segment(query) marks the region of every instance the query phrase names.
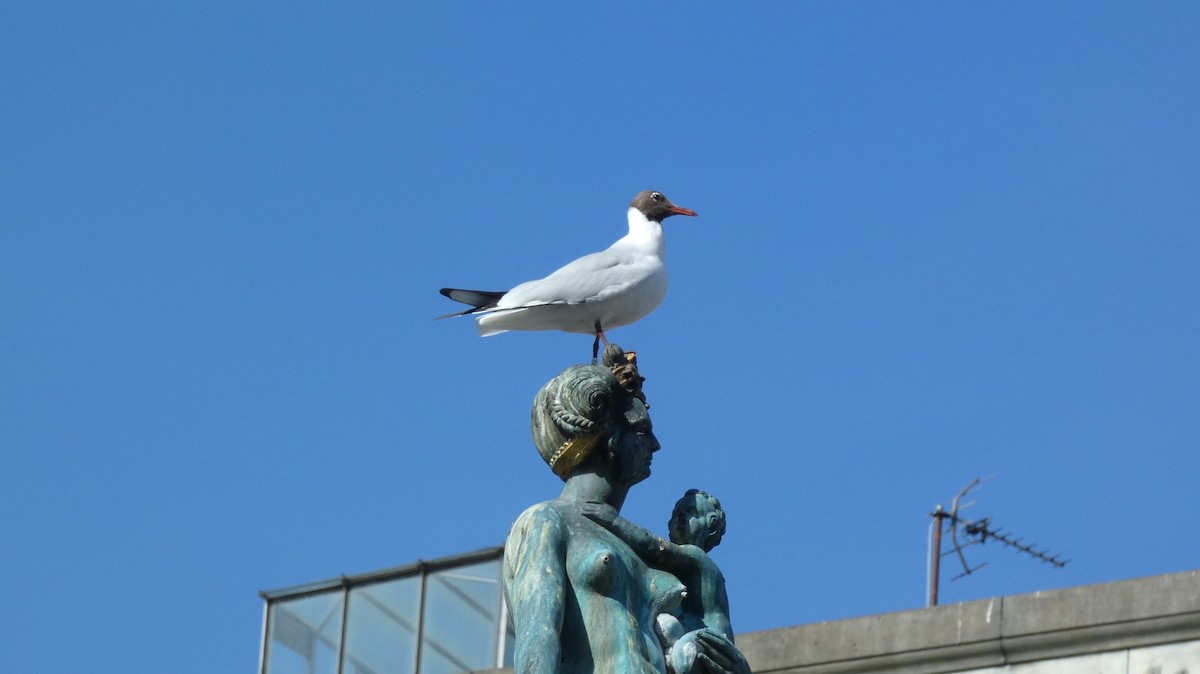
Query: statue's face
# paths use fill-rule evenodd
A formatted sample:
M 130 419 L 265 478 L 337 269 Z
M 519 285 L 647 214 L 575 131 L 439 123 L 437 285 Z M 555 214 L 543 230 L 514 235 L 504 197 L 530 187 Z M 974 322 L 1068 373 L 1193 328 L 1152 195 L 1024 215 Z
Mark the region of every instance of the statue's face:
M 708 551 L 720 542 L 719 525 L 722 513 L 712 499 L 702 494 L 695 494 L 689 499 L 685 507 L 675 513 L 669 523 L 670 539 L 677 544 L 691 544 Z
M 622 415 L 617 426 L 612 435 L 613 450 L 619 462 L 621 483 L 628 485 L 633 485 L 649 477 L 652 455 L 661 447 L 653 433 L 650 418 L 644 404 L 639 400 L 633 399 Z

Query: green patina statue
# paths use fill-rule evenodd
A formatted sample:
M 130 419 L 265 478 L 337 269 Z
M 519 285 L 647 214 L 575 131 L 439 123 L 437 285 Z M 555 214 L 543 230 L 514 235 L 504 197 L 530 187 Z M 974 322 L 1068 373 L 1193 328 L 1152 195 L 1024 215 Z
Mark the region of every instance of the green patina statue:
M 748 674 L 750 669 L 733 643 L 723 577 L 707 554 L 724 532 L 724 516 L 717 501 L 703 492 L 691 491 L 679 502 L 670 524 L 671 544 L 617 515 L 631 487 L 649 477 L 652 456 L 661 447 L 653 433 L 634 356 L 612 344 L 605 349 L 602 365 L 574 366 L 545 384 L 535 399 L 531 420 L 535 447 L 565 485 L 559 498 L 530 507 L 517 519 L 506 543 L 504 565 L 505 592 L 516 630 L 515 669 L 518 674 Z
M 584 514 L 603 525 L 631 546 L 638 555 L 652 564 L 669 571 L 681 579 L 687 589 L 677 614 L 661 613 L 656 618 L 660 640 L 665 648 L 667 669 L 674 674 L 693 672 L 704 645 L 697 640 L 711 631 L 733 641 L 724 576 L 707 553 L 720 542 L 726 528 L 726 518 L 718 500 L 702 490 L 690 489 L 676 504 L 668 525 L 670 543 L 620 516 L 612 506 L 602 502 L 590 502 L 584 505 Z

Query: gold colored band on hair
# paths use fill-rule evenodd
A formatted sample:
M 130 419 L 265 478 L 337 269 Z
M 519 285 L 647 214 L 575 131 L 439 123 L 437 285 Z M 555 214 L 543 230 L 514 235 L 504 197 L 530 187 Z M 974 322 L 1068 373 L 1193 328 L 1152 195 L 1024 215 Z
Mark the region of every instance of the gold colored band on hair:
M 598 443 L 603 434 L 583 435 L 570 438 L 560 447 L 550 459 L 550 467 L 555 474 L 564 479 L 586 458 Z

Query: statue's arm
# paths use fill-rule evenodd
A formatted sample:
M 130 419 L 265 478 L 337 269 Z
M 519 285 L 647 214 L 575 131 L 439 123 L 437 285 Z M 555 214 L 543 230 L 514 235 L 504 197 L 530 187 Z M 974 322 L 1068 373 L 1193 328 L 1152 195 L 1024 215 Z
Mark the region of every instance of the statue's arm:
M 724 578 L 716 564 L 706 555 L 699 566 L 702 586 L 702 595 L 707 599 L 703 602 L 704 608 L 704 624 L 711 629 L 733 640 L 733 632 L 730 621 L 730 614 L 729 603 Z
M 566 530 L 557 512 L 543 504 L 526 511 L 516 522 L 505 546 L 505 591 L 515 629 L 514 667 L 516 674 L 558 674 L 561 659 L 561 634 L 567 582 L 565 565 L 566 549 Z
M 669 570 L 690 568 L 692 561 L 685 548 L 666 540 L 620 516 L 615 509 L 607 504 L 599 502 L 586 502 L 583 508 L 583 514 L 605 527 L 629 545 L 639 557 L 657 566 Z

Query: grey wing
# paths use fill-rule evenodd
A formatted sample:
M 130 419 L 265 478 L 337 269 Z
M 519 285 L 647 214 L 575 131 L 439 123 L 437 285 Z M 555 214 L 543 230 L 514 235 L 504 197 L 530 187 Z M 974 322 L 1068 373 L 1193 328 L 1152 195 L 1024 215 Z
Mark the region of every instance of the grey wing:
M 631 287 L 654 272 L 657 261 L 645 256 L 621 254 L 610 249 L 582 257 L 557 270 L 545 278 L 520 284 L 508 292 L 497 304 L 497 309 L 503 309 L 553 304 L 578 304 L 602 300 Z

